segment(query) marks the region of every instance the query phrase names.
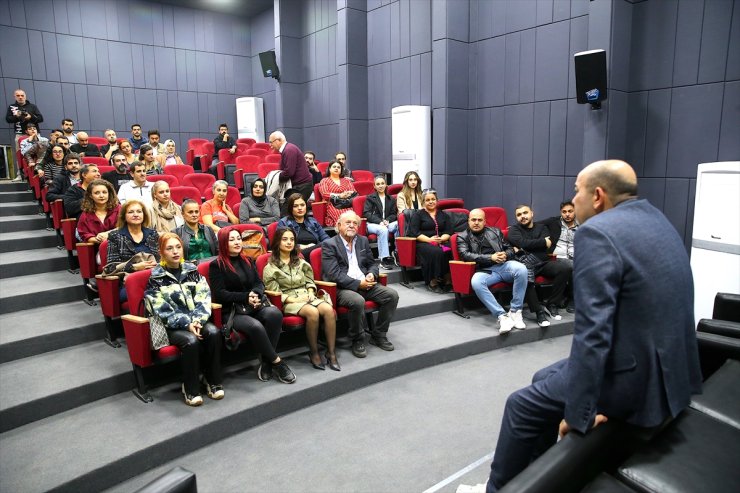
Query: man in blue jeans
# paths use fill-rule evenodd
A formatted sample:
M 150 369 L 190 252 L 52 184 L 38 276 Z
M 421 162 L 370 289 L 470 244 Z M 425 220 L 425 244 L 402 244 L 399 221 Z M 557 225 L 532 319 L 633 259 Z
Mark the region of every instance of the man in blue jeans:
M 524 329 L 525 325 L 522 318 L 522 307 L 528 280 L 526 267 L 521 263 L 514 260 L 514 250 L 505 240 L 499 228 L 485 226 L 485 213 L 479 209 L 475 209 L 470 212 L 468 222 L 468 229 L 458 235 L 457 247 L 461 258 L 465 261 L 475 261 L 477 271 L 473 276 L 471 284 L 477 296 L 499 322 L 499 334 L 508 333 L 513 328 Z M 513 283 L 513 295 L 508 313 L 503 309 L 488 287 L 501 282 Z

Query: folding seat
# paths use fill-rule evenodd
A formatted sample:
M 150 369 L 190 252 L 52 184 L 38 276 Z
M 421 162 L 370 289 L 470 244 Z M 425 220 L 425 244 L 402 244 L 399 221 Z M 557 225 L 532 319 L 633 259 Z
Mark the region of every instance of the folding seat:
M 186 159 L 186 164 L 194 167 L 195 156 L 201 156 L 204 152 L 202 148 L 203 145 L 209 142 L 207 139 L 199 138 L 193 138 L 188 140 L 187 144 Z
M 159 181 L 164 181 L 169 184 L 170 188 L 174 187 L 181 186 L 178 177 L 173 175 L 165 174 L 160 175 L 148 175 L 146 178 L 147 181 L 153 183 Z
M 77 257 L 75 256 L 76 248 L 76 218 L 65 218 L 61 220 L 62 235 L 64 242 L 64 247 L 67 252 L 68 263 L 69 267 L 68 272 L 76 275 L 79 271 L 79 263 Z
M 365 181 L 374 182 L 375 173 L 367 170 L 354 170 L 351 172 L 352 178 L 356 181 Z
M 211 165 L 212 161 L 212 157 L 215 150 L 213 142 L 207 141 L 201 145 L 201 150 L 200 163 L 202 172 L 207 172 Z
M 182 165 L 175 164 L 171 165 L 166 165 L 163 170 L 165 175 L 169 175 L 177 177 L 178 185 L 183 186 L 185 185 L 183 181 L 184 176 L 188 174 L 194 173 L 193 167 L 186 165 Z
M 439 199 L 436 207 L 440 210 L 445 210 L 453 208 L 463 208 L 465 207 L 463 199 L 455 198 L 449 198 L 445 199 Z
M 402 190 L 403 186 L 403 184 L 389 184 L 386 193 L 390 195 L 396 196 Z
M 253 144 L 250 148 L 251 149 L 261 149 L 266 150 L 269 154 L 272 150 L 272 146 L 268 143 L 262 142 L 258 142 Z
M 57 199 L 49 204 L 51 209 L 51 215 L 54 229 L 56 233 L 57 243 L 57 248 L 61 250 L 65 248 L 64 242 L 62 234 L 62 225 L 61 221 L 66 218 L 66 214 L 63 205 L 63 199 Z
M 98 166 L 110 166 L 110 162 L 104 157 L 90 156 L 82 157 L 82 163 L 87 165 L 94 164 Z M 102 170 L 101 173 L 102 175 Z
M 498 207 L 492 207 L 481 207 L 480 209 L 484 211 L 486 218 L 486 225 L 492 227 L 497 227 L 503 231 L 508 228 L 508 224 L 507 215 L 505 209 Z
M 264 180 L 270 172 L 280 169 L 279 164 L 275 163 L 270 163 L 262 162 L 257 166 L 258 172 L 258 176 Z
M 282 325 L 283 331 L 292 331 L 305 329 L 305 320 L 303 317 L 296 315 L 284 315 Z M 280 292 L 268 291 L 266 289 L 265 293 L 268 297 L 271 303 L 282 312 L 284 309 Z M 260 279 L 264 279 L 263 272 L 266 265 L 271 255 L 270 253 L 266 253 L 259 256 L 256 261 L 256 267 Z
M 374 192 L 374 183 L 371 181 L 356 181 L 352 184 L 360 196 L 365 196 L 370 194 Z
M 253 146 L 244 153 L 244 155 L 250 155 L 259 156 L 257 157 L 263 158 L 269 154 L 271 153 L 268 150 L 257 148 Z
M 189 173 L 184 176 L 182 180 L 184 186 L 197 188 L 200 192 L 200 197 L 205 197 L 206 190 L 211 190 L 216 180 L 214 176 L 208 173 Z
M 236 168 L 234 172 L 234 176 L 235 186 L 240 190 L 244 191 L 245 195 L 249 194 L 247 183 L 251 184 L 254 180 L 258 178 L 258 165 L 263 161 L 257 156 L 245 155 L 241 155 L 236 158 L 235 163 Z
M 279 154 L 270 154 L 263 157 L 264 162 L 273 163 L 278 163 L 278 165 L 281 161 L 281 154 L 277 153 Z
M 76 243 L 76 248 L 79 265 L 79 272 L 82 279 L 83 287 L 85 291 L 85 298 L 83 301 L 90 306 L 94 306 L 97 295 L 97 291 L 92 288 L 91 280 L 95 279 L 97 275 L 102 274 L 103 264 L 97 264 L 96 256 L 98 249 L 96 244 L 89 242 L 83 243 Z M 105 241 L 105 246 L 107 250 L 107 241 Z
M 98 273 L 95 277 L 97 282 L 101 311 L 104 317 L 108 336 L 103 340 L 112 347 L 117 348 L 121 346 L 117 339 L 117 324 L 116 320 L 121 318 L 121 314 L 129 311 L 129 306 L 128 302 L 120 302 L 120 282 L 118 277 L 112 276 L 105 276 Z M 107 250 L 108 240 L 103 240 L 99 247 L 100 265 L 105 266 L 107 263 Z
M 316 163 L 317 167 L 323 176 L 326 176 L 329 164 L 327 163 L 329 162 L 323 162 L 317 161 Z
M 229 149 L 221 149 L 218 153 L 218 157 L 219 161 L 217 165 L 217 176 L 219 180 L 224 180 L 226 175 L 225 169 L 226 165 L 234 165 L 237 157 L 239 156 L 238 151 L 232 154 Z
M 227 189 L 227 195 L 225 201 L 226 204 L 233 208 L 235 205 L 240 203 L 242 198 L 239 191 L 236 187 L 230 186 Z M 212 188 L 206 190 L 204 196 L 205 200 L 209 200 L 213 198 L 213 192 Z
M 188 198 L 194 200 L 199 203 L 202 203 L 201 193 L 199 189 L 191 186 L 171 186 L 170 190 L 171 194 L 170 196 L 172 201 L 179 205 L 181 205 L 184 199 Z
M 98 169 L 101 176 L 105 173 L 115 171 L 115 167 L 107 164 L 105 165 L 98 165 Z
M 91 136 L 91 134 L 88 138 L 88 143 L 96 145 L 98 147 L 105 145 L 109 144 L 108 143 L 107 139 L 105 137 L 95 136 Z
M 314 184 L 314 201 L 310 204 L 312 212 L 314 218 L 321 226 L 325 226 L 327 203 L 324 199 L 319 189 L 319 184 Z
M 245 144 L 249 147 L 248 148 L 253 146 L 256 142 L 256 140 L 252 138 L 238 138 L 236 142 L 238 143 L 236 144 Z

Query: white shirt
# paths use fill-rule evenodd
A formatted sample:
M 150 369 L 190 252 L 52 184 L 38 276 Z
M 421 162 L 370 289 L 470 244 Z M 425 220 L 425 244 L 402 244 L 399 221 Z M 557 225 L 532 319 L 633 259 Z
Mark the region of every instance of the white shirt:
M 118 192 L 118 197 L 121 204 L 123 204 L 128 200 L 132 200 L 134 199 L 139 200 L 144 203 L 147 207 L 151 207 L 153 202 L 152 195 L 152 190 L 154 183 L 147 181 L 141 186 L 139 186 L 132 180 L 123 184 L 122 184 Z
M 350 245 L 344 238 L 340 236 L 345 248 L 348 258 L 348 270 L 347 275 L 352 278 L 357 280 L 361 280 L 365 279 L 365 275 L 361 270 L 359 266 L 357 254 L 356 249 L 357 237 L 355 236 L 352 241 L 352 247 L 350 250 Z

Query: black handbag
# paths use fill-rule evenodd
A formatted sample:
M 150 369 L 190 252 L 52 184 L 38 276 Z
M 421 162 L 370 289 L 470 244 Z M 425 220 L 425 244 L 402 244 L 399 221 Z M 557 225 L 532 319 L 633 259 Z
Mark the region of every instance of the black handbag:
M 255 308 L 245 303 L 233 303 L 229 316 L 222 330 L 222 334 L 225 340 L 224 344 L 227 349 L 232 351 L 237 349 L 241 341 L 241 339 L 234 329 L 234 320 L 236 316 L 250 316 L 258 312 L 265 307 L 272 306 L 267 295 L 263 293 L 261 297 L 261 304 L 259 308 Z
M 352 208 L 352 204 L 353 198 L 359 194 L 357 192 L 353 192 L 353 195 L 347 198 L 341 198 L 337 196 L 331 196 L 330 201 L 335 208 L 340 209 L 347 209 Z

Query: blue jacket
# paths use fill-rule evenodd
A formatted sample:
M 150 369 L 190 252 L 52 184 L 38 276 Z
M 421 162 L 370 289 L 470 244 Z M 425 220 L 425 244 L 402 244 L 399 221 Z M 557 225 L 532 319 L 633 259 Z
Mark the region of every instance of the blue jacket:
M 312 217 L 306 216 L 304 222 L 306 228 L 316 239 L 316 243 L 320 243 L 330 238 L 324 230 L 322 226 Z M 291 217 L 287 216 L 282 218 L 278 222 L 278 227 L 288 227 L 292 229 L 297 237 L 298 235 L 299 224 Z

